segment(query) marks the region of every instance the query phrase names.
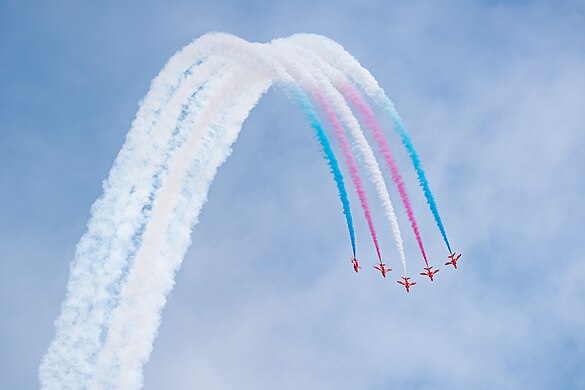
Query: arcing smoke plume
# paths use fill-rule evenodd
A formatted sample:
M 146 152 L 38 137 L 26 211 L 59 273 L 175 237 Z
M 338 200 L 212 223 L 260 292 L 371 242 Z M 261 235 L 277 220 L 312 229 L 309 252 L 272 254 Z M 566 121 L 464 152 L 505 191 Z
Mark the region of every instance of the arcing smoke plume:
M 356 256 L 355 236 L 350 208 L 342 173 L 315 106 L 320 104 L 334 124 L 338 139 L 344 140 L 341 123 L 349 130 L 356 143 L 393 227 L 396 244 L 406 273 L 406 260 L 397 221 L 377 161 L 347 103 L 337 88 L 331 69 L 354 81 L 389 112 L 396 112 L 372 79 L 348 59 L 352 57 L 330 41 L 313 36 L 298 36 L 290 41 L 306 50 L 322 47 L 324 61 L 317 58 L 294 65 L 286 57 L 295 55 L 293 45 L 285 49 L 289 39 L 273 44 L 255 44 L 227 34 L 207 34 L 194 41 L 172 57 L 152 83 L 104 185 L 104 194 L 93 204 L 87 230 L 78 244 L 61 313 L 56 322 L 56 334 L 40 366 L 41 388 L 46 389 L 105 388 L 134 389 L 142 386 L 142 367 L 149 358 L 167 296 L 173 287 L 175 274 L 191 241 L 191 231 L 206 200 L 209 187 L 219 167 L 226 160 L 246 118 L 263 94 L 274 84 L 303 108 L 315 131 L 335 180 L 349 232 L 353 255 Z M 366 198 L 355 166 L 349 166 L 360 197 Z M 341 66 L 330 58 L 340 49 L 343 53 Z M 377 248 L 378 244 L 368 210 L 367 216 Z M 352 158 L 347 145 L 342 145 L 349 163 Z M 425 179 L 424 191 L 433 199 Z M 411 156 L 413 148 L 403 139 Z

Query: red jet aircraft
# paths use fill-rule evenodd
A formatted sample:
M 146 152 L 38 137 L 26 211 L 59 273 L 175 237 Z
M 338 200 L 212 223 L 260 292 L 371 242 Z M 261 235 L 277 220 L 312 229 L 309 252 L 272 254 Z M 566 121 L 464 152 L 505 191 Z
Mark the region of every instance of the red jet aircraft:
M 405 281 L 398 281 L 396 282 L 406 287 L 406 292 L 408 292 L 410 291 L 410 287 L 415 285 L 418 283 L 414 282 L 411 282 L 409 281 L 410 277 L 403 277 L 401 278 Z
M 353 267 L 356 273 L 358 273 L 359 269 L 363 268 L 359 265 L 359 264 L 358 260 L 354 257 L 355 258 L 351 258 L 351 261 L 353 265 Z
M 456 270 L 457 268 L 457 262 L 461 256 L 461 254 L 460 254 L 456 256 L 456 255 L 455 251 L 454 253 L 447 257 L 452 260 L 450 261 L 445 263 L 445 265 L 453 265 Z
M 420 275 L 429 277 L 431 281 L 433 281 L 434 275 L 440 271 L 438 269 L 433 271 L 432 270 L 433 266 L 428 266 L 430 267 L 426 267 L 423 269 L 427 272 L 421 272 Z
M 379 270 L 382 274 L 383 277 L 386 278 L 386 274 L 392 270 L 391 268 L 386 268 L 386 264 L 380 262 L 379 266 L 374 266 L 375 269 Z

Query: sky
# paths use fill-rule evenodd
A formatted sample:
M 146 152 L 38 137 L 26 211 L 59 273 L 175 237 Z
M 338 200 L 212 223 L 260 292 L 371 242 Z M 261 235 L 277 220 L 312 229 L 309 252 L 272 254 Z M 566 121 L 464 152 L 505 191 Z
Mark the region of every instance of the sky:
M 585 269 L 582 237 L 585 148 L 585 4 L 580 1 L 297 1 L 293 2 L 243 1 L 95 2 L 1 0 L 0 5 L 0 201 L 3 207 L 0 219 L 0 389 L 38 388 L 38 365 L 55 333 L 53 322 L 58 316 L 76 243 L 85 230 L 90 211 L 151 80 L 177 50 L 208 31 L 224 31 L 259 43 L 301 32 L 321 33 L 339 42 L 371 71 L 394 101 L 420 153 L 453 248 L 463 253 L 458 271 L 443 267 L 432 285 L 423 279 L 409 295 L 391 278 L 385 281 L 371 269 L 376 257 L 356 197 L 352 192 L 359 256 L 365 269 L 356 276 L 349 263 L 350 245 L 336 190 L 307 119 L 278 89 L 271 90 L 249 116 L 231 156 L 216 176 L 166 308 L 151 358 L 144 370 L 144 389 L 376 389 L 399 388 L 436 389 L 576 389 L 585 387 Z M 398 138 L 389 134 L 410 192 L 431 263 L 441 265 L 448 255 Z M 372 187 L 368 189 L 385 263 L 400 268 L 389 228 Z M 410 270 L 417 272 L 423 265 L 404 212 L 399 208 Z

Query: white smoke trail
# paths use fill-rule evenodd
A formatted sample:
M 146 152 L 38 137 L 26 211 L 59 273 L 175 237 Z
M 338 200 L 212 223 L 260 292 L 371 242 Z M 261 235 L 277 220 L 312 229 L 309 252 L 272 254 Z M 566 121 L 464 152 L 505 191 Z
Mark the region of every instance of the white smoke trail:
M 377 160 L 371 147 L 366 139 L 358 121 L 353 114 L 342 94 L 335 88 L 330 79 L 336 76 L 335 70 L 311 52 L 288 43 L 287 39 L 273 40 L 271 46 L 267 48 L 274 57 L 278 59 L 304 88 L 312 90 L 319 89 L 323 91 L 335 109 L 344 125 L 348 128 L 366 167 L 370 179 L 375 187 L 384 209 L 385 215 L 390 223 L 394 240 L 405 275 L 406 273 L 406 260 L 401 233 L 399 227 L 397 217 L 389 195 L 385 181 Z
M 166 301 L 166 296 L 172 287 L 175 273 L 190 242 L 191 229 L 206 199 L 207 190 L 218 168 L 230 154 L 230 148 L 237 136 L 243 122 L 260 97 L 270 85 L 270 79 L 255 76 L 250 81 L 240 68 L 238 74 L 213 95 L 208 106 L 201 111 L 186 142 L 172 161 L 169 175 L 154 202 L 152 217 L 146 229 L 142 246 L 136 256 L 134 264 L 123 287 L 118 307 L 114 311 L 106 342 L 97 359 L 98 368 L 89 388 L 138 388 L 142 382 L 142 366 L 148 359 L 160 320 L 161 311 Z M 237 100 L 228 123 L 223 125 L 215 118 L 233 100 Z M 185 183 L 189 184 L 194 188 L 188 188 Z
M 56 323 L 56 335 L 39 368 L 41 387 L 48 389 L 77 388 L 92 375 L 95 356 L 102 343 L 107 324 L 109 311 L 115 306 L 119 291 L 117 287 L 131 263 L 133 253 L 141 244 L 141 232 L 150 213 L 150 201 L 164 170 L 164 161 L 168 156 L 168 151 L 176 147 L 171 137 L 185 100 L 190 97 L 183 92 L 191 92 L 208 79 L 210 73 L 218 70 L 219 64 L 216 60 L 201 63 L 200 57 L 192 57 L 189 65 L 185 64 L 183 53 L 179 53 L 153 81 L 149 92 L 143 101 L 122 148 L 104 185 L 104 194 L 93 204 L 87 231 L 78 243 L 67 289 L 67 295 Z M 190 88 L 180 90 L 177 84 L 186 77 Z M 197 76 L 190 78 L 186 71 L 192 72 L 197 67 Z

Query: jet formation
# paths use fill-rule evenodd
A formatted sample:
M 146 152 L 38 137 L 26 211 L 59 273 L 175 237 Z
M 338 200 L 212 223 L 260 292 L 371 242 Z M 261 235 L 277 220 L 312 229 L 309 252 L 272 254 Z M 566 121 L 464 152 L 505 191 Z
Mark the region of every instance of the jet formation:
M 440 271 L 439 269 L 433 270 L 433 266 L 426 265 L 428 266 L 423 268 L 425 272 L 420 272 L 420 275 L 424 276 L 428 276 L 431 282 L 434 281 L 434 276 Z M 410 281 L 411 277 L 401 277 L 402 280 L 398 280 L 397 282 L 405 287 L 407 293 L 410 292 L 411 287 L 417 284 L 418 282 Z M 386 264 L 379 260 L 379 264 L 373 267 L 375 269 L 381 272 L 382 277 L 386 278 L 387 274 L 393 269 L 386 267 Z M 454 268 L 457 269 L 457 261 L 460 259 L 461 255 L 454 252 L 450 254 L 447 258 L 451 260 L 447 262 L 446 261 L 445 265 L 453 265 Z M 352 257 L 351 262 L 353 266 L 355 272 L 358 273 L 360 269 L 362 269 L 356 257 Z

